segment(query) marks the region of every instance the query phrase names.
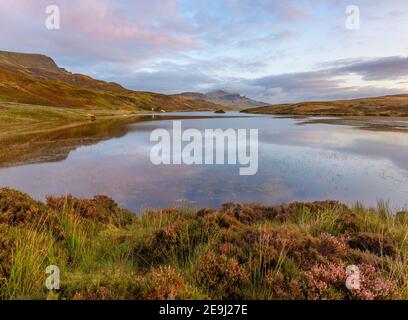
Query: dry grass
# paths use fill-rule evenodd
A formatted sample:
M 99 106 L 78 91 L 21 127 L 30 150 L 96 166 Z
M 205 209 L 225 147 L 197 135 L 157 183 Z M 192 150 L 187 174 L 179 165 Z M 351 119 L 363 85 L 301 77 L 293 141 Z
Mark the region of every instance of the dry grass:
M 171 209 L 146 212 L 140 216 L 119 208 L 110 198 L 100 196 L 90 200 L 82 200 L 71 197 L 49 198 L 46 205 L 35 201 L 26 195 L 9 189 L 0 189 L 0 297 L 4 299 L 38 298 L 69 299 L 387 299 L 408 298 L 408 213 L 393 214 L 386 203 L 380 202 L 377 208 L 366 208 L 359 203 L 351 208 L 332 201 L 271 206 L 227 204 L 220 210 Z M 44 287 L 46 276 L 45 269 L 50 263 L 61 268 L 61 289 L 51 294 Z M 361 271 L 361 290 L 346 289 L 346 267 L 350 265 L 357 265 Z
M 261 113 L 281 115 L 317 116 L 361 116 L 402 117 L 408 117 L 408 95 L 395 95 L 393 96 L 389 96 L 369 98 L 350 100 L 346 100 L 319 102 L 306 102 L 291 104 L 286 104 L 267 106 L 258 108 L 248 109 L 243 112 L 250 113 Z
M 165 110 L 170 111 L 205 110 L 214 110 L 219 109 L 219 105 L 204 101 L 197 101 L 186 98 L 148 92 L 138 92 L 126 89 L 118 84 L 97 80 L 85 75 L 71 73 L 58 67 L 50 57 L 41 55 L 16 53 L 0 51 L 0 102 L 7 102 L 68 108 L 103 110 L 126 110 L 136 112 Z

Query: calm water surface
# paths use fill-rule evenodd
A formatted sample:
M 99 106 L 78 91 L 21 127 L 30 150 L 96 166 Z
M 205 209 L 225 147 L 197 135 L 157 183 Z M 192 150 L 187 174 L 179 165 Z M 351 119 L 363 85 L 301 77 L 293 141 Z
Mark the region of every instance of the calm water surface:
M 171 206 L 190 205 L 198 207 L 210 206 L 217 207 L 226 201 L 257 202 L 268 204 L 293 201 L 333 199 L 351 203 L 359 200 L 371 206 L 381 199 L 389 201 L 394 209 L 408 208 L 408 133 L 364 131 L 354 127 L 322 124 L 299 125 L 300 120 L 277 118 L 269 116 L 244 116 L 237 114 L 230 114 L 222 118 L 181 119 L 183 128 L 195 128 L 202 130 L 209 128 L 259 129 L 259 170 L 255 176 L 238 176 L 239 165 L 182 165 L 156 166 L 151 164 L 149 156 L 151 147 L 150 132 L 157 128 L 172 129 L 173 120 L 147 121 L 128 125 L 126 133 L 120 137 L 109 139 L 90 146 L 82 146 L 70 152 L 65 160 L 12 167 L 0 169 L 0 186 L 20 189 L 39 199 L 44 199 L 45 195 L 62 195 L 68 192 L 79 197 L 92 197 L 97 194 L 105 194 L 115 199 L 119 204 L 132 210 L 139 211 L 143 208 L 159 208 Z M 196 113 L 197 116 L 215 116 L 212 114 Z

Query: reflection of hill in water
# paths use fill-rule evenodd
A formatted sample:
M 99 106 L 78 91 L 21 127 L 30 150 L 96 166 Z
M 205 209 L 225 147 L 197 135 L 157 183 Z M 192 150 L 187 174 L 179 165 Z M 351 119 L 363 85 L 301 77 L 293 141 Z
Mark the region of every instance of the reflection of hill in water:
M 109 194 L 124 207 L 138 211 L 142 208 L 164 208 L 178 204 L 177 200 L 199 207 L 216 207 L 227 201 L 270 203 L 332 199 L 352 203 L 362 201 L 369 205 L 375 205 L 378 199 L 390 200 L 393 208 L 403 208 L 407 206 L 408 179 L 407 172 L 408 148 L 407 133 L 360 130 L 353 127 L 321 124 L 297 125 L 303 120 L 287 119 L 264 116 L 229 117 L 229 113 L 221 119 L 207 119 L 208 114 L 162 115 L 125 117 L 119 121 L 102 122 L 41 135 L 20 138 L 8 144 L 7 156 L 3 156 L 3 164 L 10 167 L 0 169 L 0 185 L 22 190 L 38 199 L 43 199 L 46 195 L 71 193 L 80 198 L 85 198 L 98 194 Z M 158 128 L 172 131 L 174 116 L 178 119 L 183 116 L 182 128 L 194 128 L 200 131 L 216 128 L 225 129 L 259 128 L 259 171 L 255 176 L 247 177 L 238 176 L 238 165 L 169 165 L 155 166 L 148 155 L 153 143 L 149 141 L 149 133 Z M 27 162 L 36 164 L 11 167 L 12 160 L 19 163 Z
M 24 164 L 45 162 L 60 161 L 66 159 L 70 152 L 83 145 L 91 145 L 105 140 L 124 136 L 129 130 L 127 125 L 130 120 L 110 120 L 101 122 L 83 125 L 70 128 L 59 129 L 51 132 L 18 136 L 12 139 L 0 142 L 0 146 L 3 151 L 0 155 L 0 167 L 4 167 Z M 136 121 L 133 118 L 132 122 Z
M 129 117 L 124 119 L 106 120 L 67 128 L 59 129 L 44 133 L 20 135 L 4 140 L 0 140 L 0 148 L 2 151 L 0 154 L 0 167 L 5 167 L 37 163 L 59 161 L 65 160 L 68 156 L 70 152 L 81 146 L 91 145 L 114 138 L 119 138 L 134 130 L 143 130 L 143 127 L 135 128 L 128 124 L 148 121 L 152 121 L 184 119 L 203 119 L 218 118 L 215 116 L 195 116 L 191 115 L 179 116 L 162 114 L 164 115 L 144 115 Z M 232 119 L 235 116 L 227 116 Z

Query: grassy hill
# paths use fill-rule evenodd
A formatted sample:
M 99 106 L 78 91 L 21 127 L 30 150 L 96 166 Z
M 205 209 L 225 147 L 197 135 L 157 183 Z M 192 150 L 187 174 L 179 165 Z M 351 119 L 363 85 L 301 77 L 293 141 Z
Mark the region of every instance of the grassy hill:
M 307 115 L 342 116 L 388 116 L 403 117 L 408 116 L 408 94 L 400 94 L 402 95 L 397 95 L 358 99 L 321 102 L 306 102 L 291 104 L 284 104 L 267 106 L 243 110 L 243 112 L 250 113 L 285 115 Z
M 97 80 L 85 75 L 71 73 L 61 68 L 49 57 L 43 55 L 7 52 L 0 51 L 0 101 L 27 104 L 48 106 L 81 108 L 104 109 L 125 109 L 137 111 L 150 111 L 154 110 L 177 111 L 216 110 L 221 107 L 206 101 L 199 101 L 186 98 L 148 92 L 139 92 L 126 89 L 118 84 Z

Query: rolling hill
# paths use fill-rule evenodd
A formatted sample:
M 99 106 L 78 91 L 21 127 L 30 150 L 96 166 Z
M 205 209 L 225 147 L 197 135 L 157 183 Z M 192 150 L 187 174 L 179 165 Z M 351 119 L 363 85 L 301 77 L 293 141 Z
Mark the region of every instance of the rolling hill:
M 286 115 L 313 116 L 388 116 L 403 117 L 408 116 L 408 94 L 407 94 L 385 96 L 347 100 L 343 100 L 320 102 L 306 102 L 291 104 L 283 104 L 266 106 L 248 109 L 241 111 L 247 113 L 267 114 Z
M 197 101 L 205 101 L 221 105 L 228 109 L 233 110 L 240 111 L 249 108 L 258 107 L 268 105 L 265 103 L 253 100 L 239 94 L 235 93 L 231 93 L 221 90 L 216 90 L 205 94 L 201 93 L 189 92 L 185 92 L 174 96 L 179 97 L 183 97 L 196 100 Z
M 220 106 L 210 102 L 179 96 L 172 96 L 148 92 L 141 92 L 129 90 L 118 84 L 97 80 L 85 75 L 71 73 L 60 67 L 48 56 L 37 54 L 31 54 L 0 51 L 0 102 L 12 102 L 25 104 L 62 107 L 86 108 L 111 110 L 116 109 L 125 109 L 137 111 L 150 111 L 154 110 L 179 111 L 218 110 Z

